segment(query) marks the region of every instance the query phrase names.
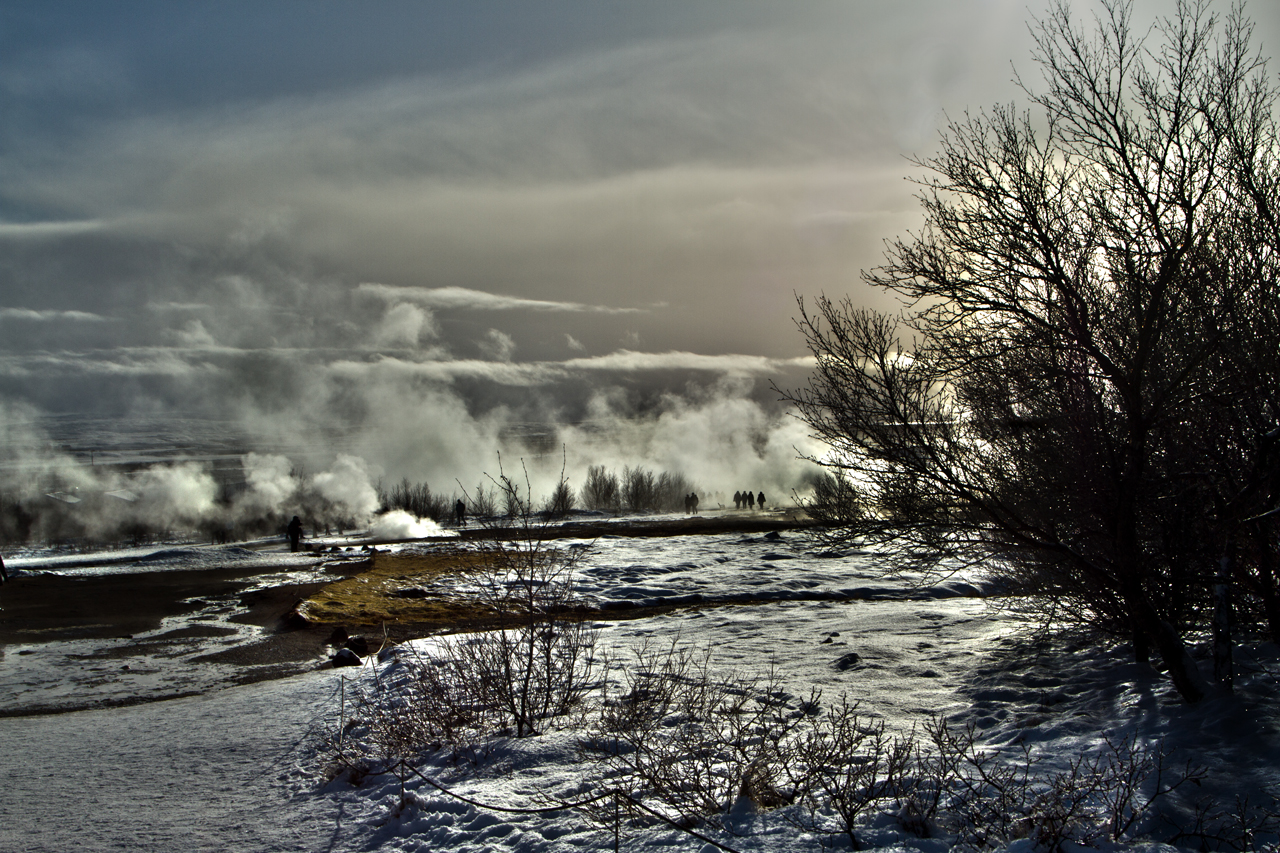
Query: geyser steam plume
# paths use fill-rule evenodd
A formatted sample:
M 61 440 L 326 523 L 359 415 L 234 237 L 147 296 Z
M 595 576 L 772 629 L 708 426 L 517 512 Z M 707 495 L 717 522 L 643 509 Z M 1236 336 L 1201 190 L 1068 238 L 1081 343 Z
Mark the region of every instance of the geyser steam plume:
M 573 423 L 520 420 L 511 409 L 499 406 L 474 416 L 459 396 L 440 389 L 396 399 L 387 386 L 366 389 L 363 410 L 371 414 L 354 422 L 349 416 L 341 432 L 314 413 L 249 411 L 241 417 L 249 442 L 279 450 L 252 449 L 218 458 L 154 462 L 154 455 L 95 454 L 85 449 L 92 442 L 55 438 L 42 428 L 42 415 L 29 407 L 9 405 L 0 411 L 6 455 L 0 470 L 0 529 L 9 541 L 131 538 L 184 530 L 215 538 L 277 534 L 296 513 L 312 528 L 374 529 L 381 538 L 411 538 L 439 529 L 425 520 L 397 514 L 380 518 L 379 487 L 404 481 L 427 484 L 448 501 L 481 488 L 491 492 L 494 479 L 505 474 L 537 508 L 563 479 L 577 493 L 590 465 L 616 470 L 639 467 L 682 475 L 701 495 L 703 509 L 714 507 L 740 488 L 767 492 L 775 505 L 806 486 L 812 472 L 796 457 L 816 450 L 800 422 L 752 397 L 751 382 L 722 382 L 686 395 L 661 394 L 641 411 L 616 390 L 593 393 Z

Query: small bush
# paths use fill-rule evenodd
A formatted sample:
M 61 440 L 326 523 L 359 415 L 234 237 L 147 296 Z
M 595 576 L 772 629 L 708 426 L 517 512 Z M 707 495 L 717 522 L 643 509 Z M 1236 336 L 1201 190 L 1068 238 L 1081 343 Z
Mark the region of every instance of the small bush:
M 706 657 L 698 657 L 674 644 L 664 652 L 645 647 L 636 653 L 634 664 L 623 671 L 621 691 L 605 700 L 582 745 L 583 755 L 604 766 L 604 774 L 635 796 L 655 799 L 679 816 L 682 825 L 694 826 L 719 819 L 743 799 L 758 808 L 773 808 L 793 801 L 795 781 L 791 773 L 791 739 L 804 714 L 787 704 L 788 696 L 772 678 L 714 678 Z
M 557 484 L 545 506 L 545 512 L 552 517 L 563 517 L 574 510 L 576 502 L 576 496 L 566 480 L 561 479 Z

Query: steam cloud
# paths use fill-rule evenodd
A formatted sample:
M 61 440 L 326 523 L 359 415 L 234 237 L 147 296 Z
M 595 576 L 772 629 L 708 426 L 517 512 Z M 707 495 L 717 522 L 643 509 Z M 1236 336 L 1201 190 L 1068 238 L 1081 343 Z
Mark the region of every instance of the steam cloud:
M 472 414 L 460 394 L 435 385 L 410 394 L 393 380 L 370 384 L 361 390 L 358 421 L 348 416 L 345 434 L 334 439 L 333 421 L 295 409 L 272 413 L 253 408 L 241 419 L 253 440 L 283 447 L 283 452 L 248 451 L 220 469 L 204 461 L 96 464 L 74 447 L 59 448 L 42 428 L 38 410 L 14 403 L 0 407 L 0 435 L 7 453 L 0 468 L 0 526 L 9 541 L 90 539 L 113 540 L 172 531 L 194 531 L 216 538 L 278 534 L 292 514 L 301 515 L 310 529 L 367 530 L 378 540 L 440 535 L 440 526 L 399 511 L 380 514 L 379 483 L 423 482 L 448 502 L 494 488 L 494 479 L 505 474 L 538 508 L 563 477 L 577 493 L 591 465 L 618 471 L 631 466 L 681 474 L 699 491 L 704 509 L 728 502 L 726 495 L 743 488 L 766 492 L 774 505 L 805 489 L 811 468 L 796 457 L 818 450 L 799 421 L 759 400 L 755 381 L 741 375 L 640 401 L 617 386 L 592 390 L 572 422 L 539 422 L 531 433 L 524 411 L 498 405 L 484 414 Z
M 392 510 L 378 516 L 370 527 L 369 534 L 374 541 L 385 541 L 422 538 L 441 535 L 448 533 L 431 519 L 418 519 L 403 510 Z

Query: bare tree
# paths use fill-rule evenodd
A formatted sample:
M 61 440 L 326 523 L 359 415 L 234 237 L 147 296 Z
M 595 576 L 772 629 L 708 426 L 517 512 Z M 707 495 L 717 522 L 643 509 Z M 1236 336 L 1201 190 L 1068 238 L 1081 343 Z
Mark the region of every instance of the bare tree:
M 590 510 L 606 510 L 617 511 L 621 505 L 621 497 L 618 476 L 601 465 L 593 465 L 588 468 L 581 496 L 583 505 Z
M 629 466 L 624 468 L 621 483 L 621 493 L 622 503 L 632 512 L 656 511 L 660 509 L 657 477 L 653 472 L 638 465 L 633 468 Z
M 1249 45 L 1250 27 L 1237 10 L 1221 21 L 1201 2 L 1179 3 L 1175 16 L 1159 21 L 1146 41 L 1135 37 L 1128 3 L 1109 0 L 1093 35 L 1078 30 L 1063 2 L 1033 28 L 1045 91 L 1024 87 L 1038 115 L 1001 107 L 951 123 L 938 156 L 917 162 L 934 174 L 920 184 L 927 225 L 919 234 L 889 242 L 886 264 L 865 278 L 904 297 L 910 308 L 895 318 L 821 298 L 813 311 L 801 299 L 798 323 L 818 363 L 809 387 L 786 395 L 833 452 L 819 461 L 838 478 L 837 533 L 871 538 L 897 555 L 898 564 L 934 570 L 980 561 L 1025 592 L 1105 628 L 1131 634 L 1139 657 L 1154 643 L 1178 692 L 1192 702 L 1210 688 L 1188 651 L 1183 635 L 1203 609 L 1206 572 L 1217 573 L 1219 561 L 1177 551 L 1190 534 L 1226 542 L 1277 502 L 1272 432 L 1278 424 L 1274 398 L 1252 406 L 1247 423 L 1220 428 L 1212 412 L 1231 408 L 1259 371 L 1271 377 L 1280 340 L 1264 320 L 1277 309 L 1277 137 L 1271 115 L 1274 93 Z M 1205 467 L 1205 447 L 1226 454 L 1237 483 L 1216 488 L 1221 512 L 1195 512 L 1205 492 L 1187 486 Z M 1274 515 L 1263 538 L 1276 539 Z

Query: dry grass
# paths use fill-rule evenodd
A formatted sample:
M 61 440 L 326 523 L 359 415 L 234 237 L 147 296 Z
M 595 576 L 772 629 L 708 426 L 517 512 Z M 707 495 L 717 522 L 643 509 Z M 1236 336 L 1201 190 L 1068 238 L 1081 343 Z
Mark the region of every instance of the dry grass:
M 402 623 L 412 624 L 425 630 L 462 627 L 485 623 L 489 613 L 478 599 L 465 596 L 456 590 L 456 580 L 479 569 L 480 555 L 464 549 L 445 547 L 430 553 L 398 554 L 374 553 L 368 570 L 356 576 L 328 585 L 298 605 L 297 611 L 311 624 L 365 626 Z M 404 590 L 423 590 L 423 597 L 405 597 Z
M 483 569 L 485 541 L 521 538 L 521 529 L 476 527 L 459 531 L 464 541 L 478 542 L 478 550 L 445 543 L 429 553 L 398 554 L 374 552 L 368 571 L 329 585 L 299 604 L 296 610 L 309 624 L 354 627 L 384 627 L 398 638 L 447 631 L 472 630 L 491 626 L 495 615 L 478 598 L 465 595 L 456 590 L 454 580 Z M 588 521 L 573 521 L 547 527 L 543 532 L 548 540 L 566 538 L 591 539 L 602 535 L 644 537 L 702 534 L 782 532 L 806 528 L 811 522 L 801 509 L 764 512 L 726 512 L 681 518 L 641 519 L 622 524 Z M 706 605 L 659 605 L 622 610 L 591 610 L 588 618 L 616 620 L 631 619 L 675 610 L 700 609 Z M 425 591 L 424 597 L 404 597 L 401 591 L 415 588 Z

